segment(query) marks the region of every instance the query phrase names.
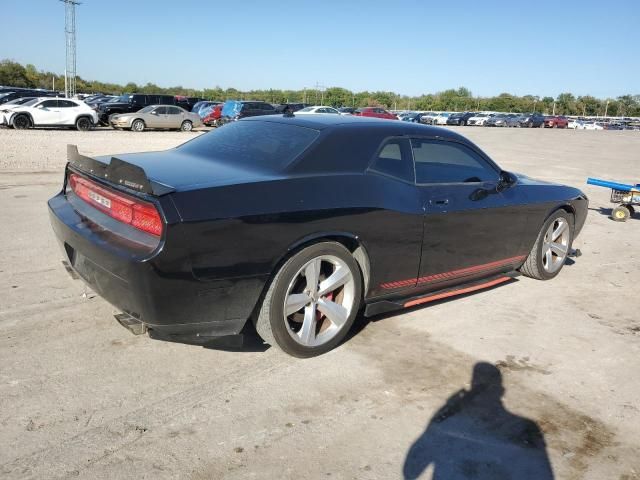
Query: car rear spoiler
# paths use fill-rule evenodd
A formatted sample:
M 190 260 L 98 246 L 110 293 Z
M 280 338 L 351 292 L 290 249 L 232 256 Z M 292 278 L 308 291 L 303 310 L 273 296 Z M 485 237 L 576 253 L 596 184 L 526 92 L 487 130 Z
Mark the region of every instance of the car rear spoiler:
M 115 157 L 111 157 L 110 163 L 106 164 L 96 159 L 79 154 L 77 145 L 67 144 L 67 159 L 69 164 L 76 169 L 96 177 L 107 179 L 109 182 L 124 186 L 133 190 L 156 196 L 161 196 L 175 191 L 175 188 L 155 181 L 148 178 L 145 172 L 141 167 L 121 160 Z

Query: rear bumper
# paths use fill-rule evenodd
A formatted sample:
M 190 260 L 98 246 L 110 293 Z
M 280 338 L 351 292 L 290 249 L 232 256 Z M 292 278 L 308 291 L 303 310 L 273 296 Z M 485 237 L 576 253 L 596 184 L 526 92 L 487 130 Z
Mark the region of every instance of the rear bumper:
M 260 277 L 233 279 L 218 279 L 203 281 L 196 278 L 191 270 L 189 256 L 179 244 L 183 232 L 165 238 L 154 251 L 131 248 L 114 239 L 116 235 L 78 213 L 64 194 L 60 193 L 48 202 L 51 224 L 62 249 L 65 260 L 89 287 L 119 310 L 143 323 L 151 335 L 158 337 L 173 335 L 204 335 L 212 337 L 238 334 L 251 314 L 268 278 Z

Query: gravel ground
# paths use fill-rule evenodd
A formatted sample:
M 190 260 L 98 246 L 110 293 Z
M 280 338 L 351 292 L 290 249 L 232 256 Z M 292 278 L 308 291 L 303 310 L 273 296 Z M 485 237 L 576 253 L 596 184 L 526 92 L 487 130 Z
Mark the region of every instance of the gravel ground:
M 590 198 L 590 211 L 584 231 L 575 244 L 583 252 L 550 283 L 525 278 L 489 291 L 373 319 L 358 319 L 355 333 L 344 345 L 326 355 L 301 362 L 253 342 L 242 352 L 226 352 L 135 337 L 115 322 L 112 307 L 66 275 L 48 220 L 45 201 L 60 188 L 66 143 L 78 143 L 81 152 L 89 155 L 169 148 L 195 136 L 185 133 L 93 131 L 89 132 L 0 130 L 0 447 L 1 478 L 106 478 L 199 479 L 292 478 L 370 479 L 431 478 L 434 468 L 439 478 L 508 478 L 509 467 L 527 461 L 538 474 L 517 479 L 640 479 L 640 345 L 640 303 L 637 284 L 640 267 L 640 216 L 620 224 L 607 219 L 609 191 L 585 185 L 587 175 L 627 182 L 640 181 L 640 133 L 478 128 L 460 128 L 506 169 L 582 187 Z M 452 473 L 453 465 L 462 469 L 458 477 Z
M 126 131 L 118 131 L 108 128 L 98 128 L 89 132 L 80 132 L 73 130 L 44 129 L 20 131 L 7 128 L 0 128 L 0 143 L 1 147 L 0 164 L 0 171 L 32 172 L 37 171 L 59 171 L 66 164 L 66 144 L 77 144 L 80 152 L 89 156 L 93 155 L 114 154 L 167 149 L 172 148 L 197 136 L 209 129 L 199 129 L 191 132 L 161 131 L 152 131 L 137 133 Z

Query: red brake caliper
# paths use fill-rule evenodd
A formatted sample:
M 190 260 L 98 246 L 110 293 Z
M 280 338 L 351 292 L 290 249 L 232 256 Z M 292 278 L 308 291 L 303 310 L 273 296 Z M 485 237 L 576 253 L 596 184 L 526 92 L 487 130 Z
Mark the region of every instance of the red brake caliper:
M 324 298 L 330 301 L 333 301 L 334 295 L 333 291 L 328 293 L 321 298 Z M 316 311 L 316 321 L 319 321 L 324 316 L 317 308 Z

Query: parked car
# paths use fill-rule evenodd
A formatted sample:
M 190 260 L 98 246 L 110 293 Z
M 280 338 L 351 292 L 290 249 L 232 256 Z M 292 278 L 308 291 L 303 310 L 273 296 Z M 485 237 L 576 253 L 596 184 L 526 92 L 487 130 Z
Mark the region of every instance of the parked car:
M 336 109 L 332 107 L 324 106 L 309 106 L 295 112 L 296 115 L 321 114 L 335 114 L 340 115 L 341 113 Z
M 448 119 L 452 114 L 448 112 L 443 112 L 435 116 L 432 120 L 432 125 L 446 125 Z
M 381 118 L 386 119 L 397 120 L 397 117 L 393 114 L 382 108 L 378 107 L 365 107 L 356 109 L 353 114 L 354 116 L 367 117 Z
M 39 98 L 27 97 L 21 97 L 8 102 L 0 106 L 0 125 L 7 126 L 11 126 L 9 122 L 9 118 L 13 110 L 23 105 L 25 106 L 29 106 L 33 105 L 38 102 Z
M 523 114 L 520 120 L 520 124 L 522 127 L 535 128 L 544 128 L 544 122 L 545 118 L 542 114 L 536 113 L 527 113 Z
M 228 100 L 223 104 L 221 113 L 220 124 L 226 123 L 230 121 L 235 121 L 247 117 L 267 115 L 272 115 L 278 113 L 270 103 L 259 101 L 246 101 Z
M 275 108 L 277 113 L 282 113 L 287 109 L 291 112 L 296 112 L 311 105 L 304 103 L 284 103 L 286 104 L 281 104 L 276 107 Z
M 421 118 L 422 114 L 418 112 L 411 112 L 410 114 L 404 115 L 400 118 L 401 121 L 413 123 L 421 123 Z
M 468 120 L 477 114 L 474 112 L 457 112 L 459 113 L 454 113 L 449 116 L 446 123 L 448 125 L 456 125 L 460 126 L 467 125 Z
M 85 103 L 91 107 L 95 110 L 97 110 L 100 104 L 111 102 L 118 98 L 119 97 L 113 96 L 98 96 L 100 97 L 95 97 L 89 101 L 85 100 Z
M 35 100 L 39 97 L 21 97 L 9 101 L 3 104 L 0 108 L 5 109 L 9 108 L 13 108 L 17 106 L 22 105 L 28 102 Z
M 395 114 L 398 120 L 402 120 L 405 116 L 412 115 L 418 112 L 410 111 L 392 111 L 391 113 Z
M 356 109 L 357 108 L 351 107 L 341 107 L 337 109 L 339 110 L 341 114 L 346 115 L 352 115 L 355 113 Z
M 570 119 L 567 125 L 567 128 L 574 129 L 581 129 L 583 123 L 581 120 L 573 119 L 571 121 Z
M 194 97 L 180 96 L 176 95 L 175 98 L 175 105 L 179 106 L 188 112 L 191 112 L 194 105 L 203 100 L 198 97 Z
M 3 124 L 11 126 L 16 129 L 25 129 L 35 127 L 74 127 L 79 130 L 89 130 L 97 123 L 98 119 L 95 111 L 81 101 L 70 99 L 43 97 L 9 109 L 0 110 Z
M 438 114 L 439 113 L 428 111 L 430 112 L 422 112 L 420 116 L 420 123 L 431 125 L 432 124 L 434 119 Z
M 567 128 L 569 121 L 566 117 L 562 116 L 544 116 L 544 126 L 550 128 Z
M 204 125 L 209 126 L 219 126 L 222 113 L 223 103 L 218 103 L 220 104 L 213 105 L 202 110 L 201 113 L 205 116 L 201 117 Z
M 587 130 L 604 130 L 604 125 L 600 122 L 592 122 L 588 123 L 584 123 L 582 126 L 582 129 Z
M 44 97 L 58 97 L 58 92 L 51 91 L 39 89 L 29 89 L 17 88 L 15 89 L 8 89 L 0 92 L 0 105 L 4 104 L 8 102 L 19 98 L 30 97 L 32 98 L 37 97 L 37 98 Z
M 249 318 L 264 341 L 294 356 L 309 357 L 329 351 L 343 341 L 359 312 L 370 316 L 509 282 L 514 271 L 545 281 L 559 274 L 586 219 L 588 200 L 579 189 L 505 172 L 472 142 L 454 132 L 406 123 L 336 115 L 292 116 L 251 117 L 224 126 L 170 150 L 92 158 L 79 154 L 76 146 L 69 146 L 63 189 L 48 201 L 50 219 L 66 263 L 96 292 L 123 312 L 116 318 L 130 330 L 157 338 L 212 345 L 236 339 Z M 328 186 L 338 194 L 326 195 Z
M 192 106 L 191 111 L 191 112 L 200 114 L 199 113 L 201 109 L 221 102 L 210 101 L 206 100 L 202 100 L 197 102 Z
M 202 120 L 208 116 L 213 110 L 217 106 L 221 106 L 224 102 L 212 101 L 208 101 L 204 102 L 200 102 L 200 105 L 196 104 L 192 109 L 192 113 L 197 113 Z
M 150 105 L 136 112 L 123 114 L 115 114 L 110 117 L 110 122 L 111 126 L 117 129 L 129 129 L 135 132 L 141 132 L 147 129 L 170 129 L 175 130 L 190 131 L 195 127 L 201 126 L 202 123 L 200 117 L 196 114 L 177 106 L 157 105 Z
M 490 113 L 478 113 L 468 119 L 467 121 L 467 125 L 474 126 L 484 126 L 485 122 L 490 118 L 496 114 Z
M 489 126 L 498 127 L 520 127 L 520 116 L 516 114 L 497 114 L 490 117 L 485 121 L 484 126 L 491 127 Z
M 111 115 L 125 113 L 133 113 L 138 111 L 147 106 L 154 105 L 175 105 L 175 97 L 171 95 L 130 94 L 124 94 L 114 100 L 102 104 L 98 106 L 97 110 L 100 123 L 104 125 L 109 125 L 109 118 Z

